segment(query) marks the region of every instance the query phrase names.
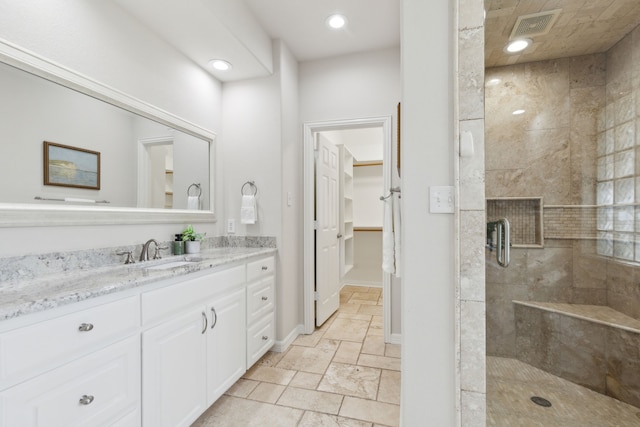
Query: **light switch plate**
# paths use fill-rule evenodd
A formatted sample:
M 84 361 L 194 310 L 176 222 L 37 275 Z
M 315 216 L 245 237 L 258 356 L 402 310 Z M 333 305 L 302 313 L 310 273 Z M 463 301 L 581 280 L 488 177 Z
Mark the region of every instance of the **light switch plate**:
M 454 213 L 454 207 L 455 203 L 454 198 L 454 186 L 433 186 L 429 188 L 430 206 L 430 213 Z

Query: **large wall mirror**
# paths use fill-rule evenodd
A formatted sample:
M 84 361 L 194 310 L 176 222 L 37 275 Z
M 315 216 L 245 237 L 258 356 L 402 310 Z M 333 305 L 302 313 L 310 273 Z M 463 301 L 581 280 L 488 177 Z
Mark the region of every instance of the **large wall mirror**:
M 0 209 L 3 217 L 0 226 L 86 224 L 200 222 L 215 220 L 213 192 L 215 135 L 207 130 L 20 49 L 8 43 L 0 41 L 0 128 Z

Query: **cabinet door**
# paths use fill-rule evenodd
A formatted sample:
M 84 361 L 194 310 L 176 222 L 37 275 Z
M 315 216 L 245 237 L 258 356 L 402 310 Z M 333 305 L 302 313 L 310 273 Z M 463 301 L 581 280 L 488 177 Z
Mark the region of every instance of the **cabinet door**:
M 143 365 L 143 425 L 149 427 L 170 427 L 189 426 L 206 408 L 206 335 L 208 328 L 208 320 L 204 308 L 191 310 L 185 314 L 167 321 L 156 327 L 144 332 L 142 336 Z
M 209 305 L 209 329 L 207 339 L 207 373 L 208 383 L 207 404 L 210 405 L 216 400 L 246 372 L 246 312 L 245 291 L 244 287 L 230 293 L 226 293 L 214 299 Z

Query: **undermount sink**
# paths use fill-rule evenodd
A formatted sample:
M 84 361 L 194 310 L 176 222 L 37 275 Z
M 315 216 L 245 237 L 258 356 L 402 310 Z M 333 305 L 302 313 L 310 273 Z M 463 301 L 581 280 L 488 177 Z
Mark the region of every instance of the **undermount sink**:
M 201 258 L 191 258 L 187 259 L 166 262 L 164 263 L 156 264 L 152 266 L 143 267 L 150 270 L 162 270 L 175 268 L 183 266 L 188 265 L 201 261 Z

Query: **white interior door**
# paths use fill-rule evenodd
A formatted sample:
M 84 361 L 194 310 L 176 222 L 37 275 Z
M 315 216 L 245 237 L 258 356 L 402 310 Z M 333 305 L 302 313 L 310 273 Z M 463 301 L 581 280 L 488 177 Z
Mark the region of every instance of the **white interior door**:
M 338 185 L 339 157 L 339 148 L 320 134 L 318 140 L 316 164 L 316 219 L 317 223 L 316 236 L 316 287 L 315 310 L 316 326 L 323 324 L 339 307 L 340 298 L 339 257 L 339 189 Z

